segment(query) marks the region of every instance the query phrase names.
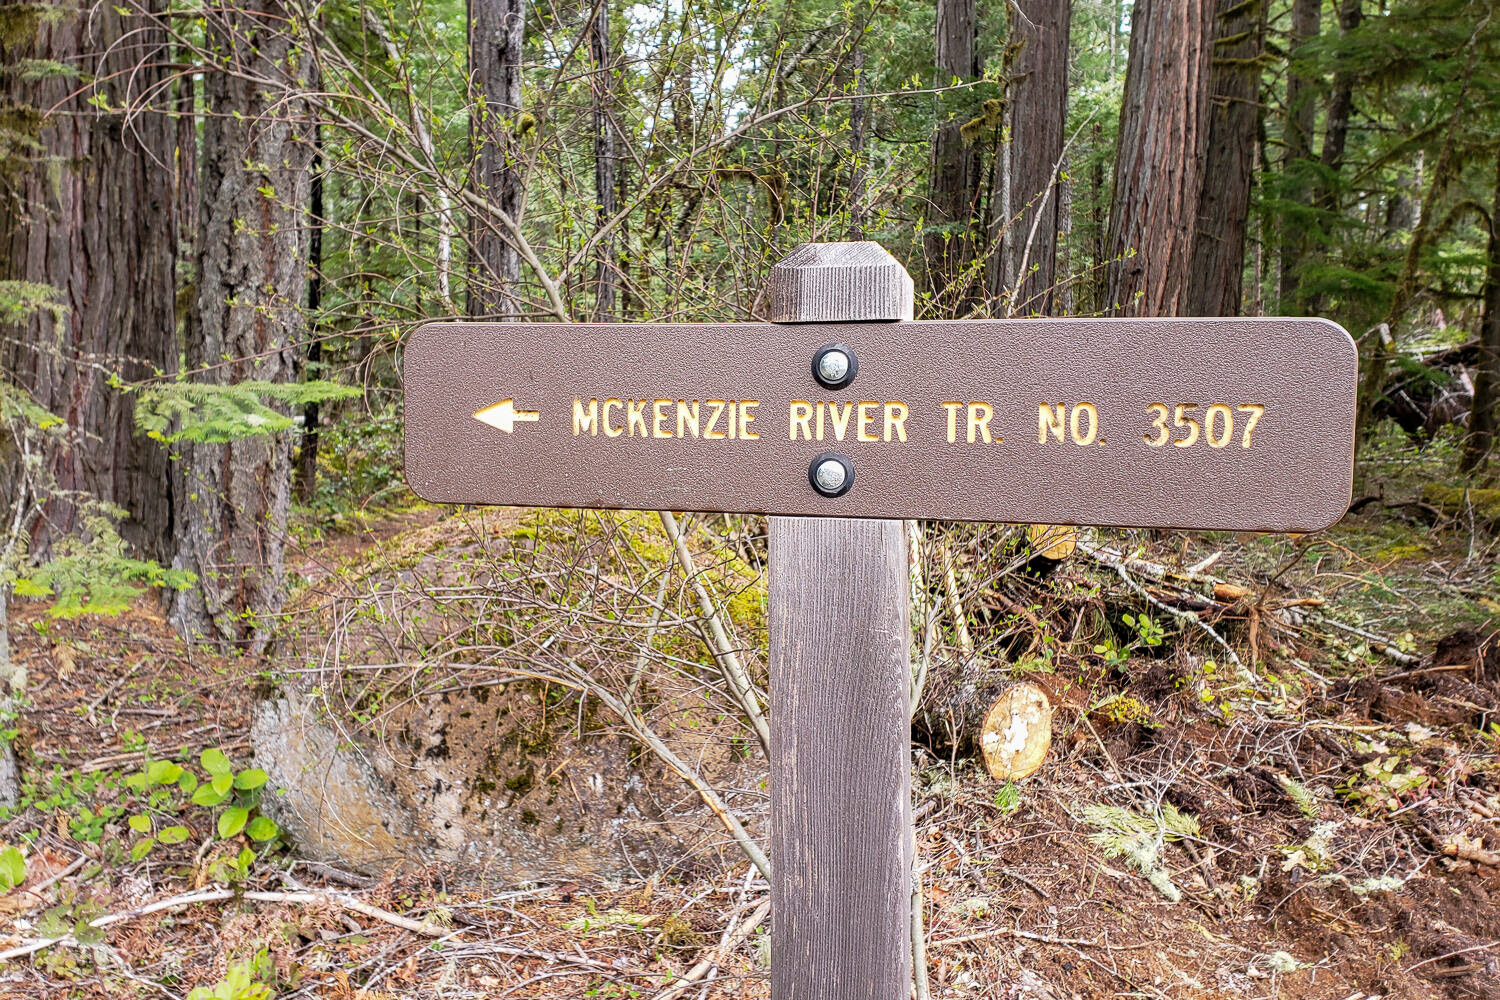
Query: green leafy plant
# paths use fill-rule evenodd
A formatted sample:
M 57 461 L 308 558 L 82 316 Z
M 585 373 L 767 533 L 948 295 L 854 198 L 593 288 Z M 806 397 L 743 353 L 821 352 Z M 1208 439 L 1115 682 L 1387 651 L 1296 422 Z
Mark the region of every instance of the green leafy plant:
M 26 878 L 27 867 L 25 859 L 18 848 L 11 846 L 7 846 L 0 850 L 0 891 L 7 891 L 23 884 Z
M 262 948 L 247 961 L 231 965 L 226 971 L 225 978 L 213 987 L 197 987 L 188 994 L 187 1000 L 271 1000 L 273 993 L 270 983 L 274 981 L 274 965 L 266 949 Z
M 158 844 L 175 845 L 188 839 L 191 830 L 177 822 L 163 824 L 150 814 L 149 805 L 154 804 L 157 812 L 175 818 L 179 806 L 172 793 L 187 794 L 194 805 L 215 811 L 213 829 L 219 839 L 230 840 L 243 834 L 253 843 L 270 843 L 281 833 L 274 821 L 258 812 L 260 792 L 267 780 L 266 772 L 258 768 L 235 769 L 225 754 L 217 748 L 207 748 L 198 758 L 203 774 L 170 761 L 154 760 L 141 772 L 126 779 L 126 784 L 137 791 L 149 794 L 148 811 L 132 816 L 128 822 L 131 829 L 142 836 L 132 847 L 131 858 L 141 860 Z M 254 860 L 255 852 L 249 850 L 249 859 L 236 858 L 227 874 L 236 874 Z
M 1013 781 L 1007 781 L 995 792 L 994 805 L 1001 811 L 1002 815 L 1008 816 L 1013 814 L 1020 808 L 1022 801 L 1019 786 Z
M 1315 795 L 1301 783 L 1286 775 L 1277 775 L 1278 780 L 1286 794 L 1296 805 L 1301 813 L 1308 819 L 1317 819 L 1321 814 L 1321 808 Z

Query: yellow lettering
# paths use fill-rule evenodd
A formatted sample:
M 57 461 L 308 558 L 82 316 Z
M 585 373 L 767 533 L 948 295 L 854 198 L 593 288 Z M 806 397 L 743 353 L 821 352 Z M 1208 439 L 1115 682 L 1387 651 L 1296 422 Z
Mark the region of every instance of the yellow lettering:
M 646 400 L 627 400 L 627 423 L 629 436 L 636 436 L 636 429 L 639 425 L 639 435 L 643 437 L 649 436 L 645 415 Z
M 789 409 L 789 440 L 797 441 L 797 432 L 800 427 L 804 440 L 812 440 L 810 422 L 813 412 L 813 405 L 805 401 L 791 401 Z
M 677 400 L 677 438 L 685 437 L 685 431 L 695 438 L 699 437 L 699 401 L 690 401 Z
M 942 407 L 946 410 L 947 438 L 948 443 L 956 443 L 957 417 L 958 410 L 963 406 L 963 402 L 942 402 Z
M 581 399 L 575 398 L 573 402 L 573 433 L 577 436 L 585 432 L 597 437 L 598 429 L 598 399 L 590 399 L 586 411 Z
M 1250 448 L 1252 444 L 1252 435 L 1258 423 L 1265 411 L 1266 407 L 1260 404 L 1243 404 L 1237 407 L 1240 412 L 1249 413 L 1249 420 L 1243 434 L 1242 441 L 1242 448 Z
M 1233 438 L 1233 413 L 1227 405 L 1221 404 L 1215 404 L 1208 407 L 1205 418 L 1205 429 L 1208 442 L 1211 448 L 1220 449 L 1228 445 Z M 1220 423 L 1222 428 L 1215 430 Z
M 988 424 L 993 415 L 993 410 L 989 404 L 982 402 L 972 402 L 968 404 L 967 419 L 967 442 L 976 443 L 976 434 L 980 435 L 985 443 L 992 443 L 992 439 Z
M 760 437 L 759 433 L 749 430 L 749 425 L 754 421 L 755 417 L 752 410 L 760 405 L 759 401 L 742 401 L 740 405 L 740 435 L 743 440 L 758 440 Z
M 1098 429 L 1098 417 L 1096 408 L 1093 403 L 1083 402 L 1078 404 L 1073 408 L 1070 419 L 1070 429 L 1073 440 L 1078 445 L 1085 446 L 1093 443 L 1097 435 Z M 1080 416 L 1088 416 L 1088 429 L 1086 434 L 1080 433 Z
M 1198 404 L 1177 404 L 1174 413 L 1174 424 L 1178 427 L 1186 427 L 1189 431 L 1185 438 L 1173 440 L 1173 445 L 1177 447 L 1188 447 L 1194 444 L 1199 437 L 1200 427 L 1198 421 L 1191 417 L 1186 415 L 1187 410 L 1196 409 Z
M 886 442 L 892 441 L 893 435 L 902 442 L 908 440 L 904 424 L 909 414 L 909 408 L 902 402 L 887 402 L 884 407 L 884 428 L 883 435 Z
M 703 434 L 704 439 L 725 439 L 725 432 L 713 430 L 725 408 L 725 400 L 706 400 L 706 405 L 711 408 L 709 418 Z
M 838 404 L 830 401 L 827 405 L 834 432 L 835 439 L 842 442 L 855 409 L 855 402 L 846 403 L 841 417 L 838 408 Z
M 655 399 L 653 405 L 652 437 L 657 438 L 672 438 L 671 428 L 662 426 L 668 418 L 665 407 L 671 404 L 671 399 Z
M 1058 441 L 1064 441 L 1066 404 L 1058 404 L 1055 409 L 1055 415 L 1052 407 L 1045 403 L 1040 403 L 1039 408 L 1038 443 L 1045 443 L 1049 430 Z
M 815 403 L 816 425 L 816 440 L 820 442 L 824 440 L 824 417 L 826 405 L 822 402 Z
M 612 438 L 620 436 L 625 431 L 624 427 L 614 427 L 610 422 L 610 408 L 622 408 L 624 404 L 619 399 L 611 398 L 605 401 L 602 408 L 602 422 L 605 435 Z
M 857 440 L 864 442 L 874 442 L 880 439 L 868 429 L 875 419 L 874 408 L 881 404 L 874 402 L 859 402 L 858 407 L 859 419 L 857 435 Z
M 1169 409 L 1165 403 L 1151 403 L 1147 409 L 1149 413 L 1153 413 L 1152 428 L 1157 431 L 1157 437 L 1153 440 L 1149 434 L 1143 434 L 1143 438 L 1150 447 L 1164 447 L 1170 438 L 1170 431 L 1166 423 L 1169 413 Z

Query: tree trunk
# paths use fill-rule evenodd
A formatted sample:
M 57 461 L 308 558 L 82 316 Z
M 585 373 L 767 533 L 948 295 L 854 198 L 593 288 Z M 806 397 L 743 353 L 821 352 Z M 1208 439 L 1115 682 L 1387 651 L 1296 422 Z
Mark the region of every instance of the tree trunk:
M 21 689 L 20 676 L 12 666 L 8 630 L 8 609 L 9 587 L 0 584 L 0 719 L 8 720 L 15 709 L 13 696 Z M 21 787 L 19 762 L 15 752 L 13 740 L 0 736 L 0 808 L 13 808 L 19 800 Z
M 1398 327 L 1419 288 L 1419 263 L 1432 233 L 1432 225 L 1436 210 L 1457 170 L 1457 133 L 1466 112 L 1463 102 L 1472 74 L 1474 59 L 1472 50 L 1460 92 L 1460 100 L 1449 121 L 1442 146 L 1432 170 L 1427 189 L 1418 206 L 1391 303 L 1383 324 L 1387 337 L 1374 336 L 1368 337 L 1369 355 L 1361 387 L 1357 425 L 1360 438 L 1368 429 L 1376 405 L 1383 397 L 1386 372 L 1394 357 Z
M 1294 61 L 1300 48 L 1318 36 L 1320 30 L 1322 0 L 1293 0 L 1286 97 L 1282 178 L 1287 202 L 1300 205 L 1309 204 L 1310 188 L 1307 162 L 1312 156 L 1312 143 L 1316 114 L 1316 80 L 1300 75 Z M 1280 311 L 1287 314 L 1299 313 L 1304 305 L 1300 300 L 1300 277 L 1307 246 L 1307 219 L 1297 211 L 1283 214 L 1279 284 Z
M 1336 181 L 1343 164 L 1353 104 L 1354 74 L 1345 68 L 1334 75 L 1333 92 L 1328 106 L 1324 136 L 1320 157 L 1321 167 L 1315 202 L 1319 210 L 1326 216 L 1333 216 L 1338 208 L 1338 185 Z M 1346 35 L 1357 28 L 1362 20 L 1362 0 L 1342 0 L 1336 9 L 1341 33 Z M 1316 316 L 1323 312 L 1325 297 L 1320 290 L 1305 295 L 1306 314 Z
M 207 9 L 205 28 L 208 50 L 228 53 L 204 78 L 207 116 L 203 128 L 198 295 L 185 353 L 190 369 L 205 383 L 230 384 L 256 380 L 287 384 L 297 379 L 304 333 L 308 234 L 303 218 L 309 199 L 314 130 L 306 103 L 296 96 L 306 88 L 309 64 L 293 40 L 294 13 L 283 0 L 243 1 Z M 283 596 L 285 532 L 291 492 L 291 435 L 245 437 L 225 445 L 186 445 L 183 450 L 187 494 L 182 500 L 179 564 L 199 575 L 198 587 L 179 592 L 172 619 L 183 632 L 259 650 L 268 643 Z
M 314 380 L 322 377 L 323 343 L 319 320 L 323 288 L 323 241 L 325 222 L 324 188 L 325 180 L 321 126 L 315 123 L 310 202 L 307 307 L 307 321 L 312 327 L 312 335 L 307 348 L 305 377 Z M 297 495 L 304 504 L 310 502 L 315 496 L 319 453 L 321 409 L 318 402 L 309 402 L 304 407 L 303 431 L 300 450 Z
M 470 100 L 474 109 L 470 122 L 474 187 L 519 224 L 523 208 L 519 139 L 525 128 L 521 115 L 523 50 L 525 19 L 524 0 L 469 0 Z M 468 308 L 471 317 L 515 321 L 521 316 L 519 251 L 498 221 L 471 215 Z
M 1057 186 L 1064 145 L 1067 110 L 1067 74 L 1071 5 L 1067 0 L 1016 0 L 1011 7 L 1011 28 L 1007 49 L 1012 53 L 1006 111 L 1009 124 L 1007 140 L 998 153 L 1008 162 L 994 174 L 1005 181 L 1006 197 L 993 199 L 1002 206 L 991 222 L 1001 228 L 999 249 L 987 261 L 988 283 L 991 294 L 1008 294 L 1007 315 L 1051 314 L 1062 203 Z
M 1488 262 L 1480 343 L 1480 357 L 1474 385 L 1474 398 L 1460 463 L 1460 471 L 1469 472 L 1479 468 L 1493 451 L 1500 417 L 1500 157 L 1497 156 L 1495 186 L 1489 217 Z
M 971 230 L 980 171 L 977 151 L 961 136 L 962 118 L 951 113 L 937 123 L 932 146 L 928 232 L 925 239 L 929 286 L 941 310 L 952 315 L 960 312 L 967 294 L 964 272 L 973 255 L 974 243 Z M 965 82 L 977 76 L 975 0 L 938 0 L 936 14 L 936 48 L 937 86 L 949 86 L 955 78 Z M 939 100 L 939 108 L 954 107 Z
M 1204 172 L 1185 313 L 1197 316 L 1236 316 L 1242 310 L 1244 255 L 1251 196 L 1255 178 L 1255 150 L 1259 121 L 1259 88 L 1267 9 L 1264 0 L 1218 0 L 1211 88 L 1212 104 Z
M 1130 50 L 1115 167 L 1115 182 L 1107 245 L 1108 260 L 1107 311 L 1122 316 L 1173 316 L 1184 310 L 1202 185 L 1202 165 L 1209 124 L 1209 91 L 1215 0 L 1139 0 L 1133 8 Z
M 867 85 L 864 76 L 865 56 L 861 38 L 856 37 L 851 61 L 854 75 L 853 85 L 856 96 L 850 105 L 850 151 L 851 169 L 849 203 L 850 224 L 847 239 L 853 241 L 864 240 L 867 207 L 868 168 L 866 151 L 869 107 L 869 98 L 862 95 L 867 94 Z
M 132 397 L 109 386 L 112 374 L 129 383 L 177 369 L 174 262 L 176 235 L 172 174 L 177 139 L 169 116 L 146 108 L 129 117 L 118 109 L 153 98 L 171 63 L 166 34 L 152 15 L 166 10 L 166 0 L 146 0 L 143 14 L 126 14 L 106 3 L 81 12 L 72 4 L 41 18 L 42 5 L 12 5 L 0 14 L 7 39 L 0 70 L 7 125 L 26 134 L 5 152 L 0 168 L 0 280 L 33 282 L 55 288 L 69 311 L 59 323 L 46 314 L 0 330 L 0 377 L 9 378 L 68 425 L 62 445 L 45 457 L 53 490 L 31 541 L 31 556 L 45 559 L 58 537 L 84 530 L 81 507 L 67 495 L 74 490 L 125 509 L 129 518 L 120 533 L 150 557 L 167 557 L 174 530 L 167 454 L 158 444 L 135 433 Z M 21 72 L 23 61 L 30 66 L 62 64 L 71 72 L 29 79 Z M 0 494 L 14 494 L 16 470 L 0 465 Z
M 602 229 L 618 212 L 618 183 L 615 147 L 613 61 L 609 31 L 609 5 L 607 0 L 598 0 L 598 8 L 589 23 L 589 45 L 594 67 L 592 82 L 592 111 L 594 135 L 595 183 L 598 224 Z M 617 302 L 620 280 L 614 253 L 615 236 L 609 235 L 597 245 L 595 321 L 611 322 L 617 319 Z

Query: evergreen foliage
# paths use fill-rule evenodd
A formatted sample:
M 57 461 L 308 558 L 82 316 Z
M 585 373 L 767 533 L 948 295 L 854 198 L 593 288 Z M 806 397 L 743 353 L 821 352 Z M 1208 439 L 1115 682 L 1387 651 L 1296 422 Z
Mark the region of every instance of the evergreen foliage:
M 283 433 L 295 427 L 297 421 L 285 411 L 295 407 L 355 398 L 361 394 L 359 389 L 324 381 L 284 384 L 259 381 L 246 381 L 228 386 L 186 382 L 155 384 L 142 389 L 135 409 L 137 427 L 152 438 L 167 444 L 182 441 L 207 444 L 220 444 L 248 437 Z

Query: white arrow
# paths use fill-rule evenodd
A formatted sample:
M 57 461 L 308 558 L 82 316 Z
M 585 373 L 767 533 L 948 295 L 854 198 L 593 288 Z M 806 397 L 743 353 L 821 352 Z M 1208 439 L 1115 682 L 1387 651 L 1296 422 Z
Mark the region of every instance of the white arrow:
M 509 398 L 477 411 L 473 414 L 474 418 L 507 434 L 513 433 L 515 423 L 536 422 L 540 419 L 540 412 L 515 409 L 514 400 Z

